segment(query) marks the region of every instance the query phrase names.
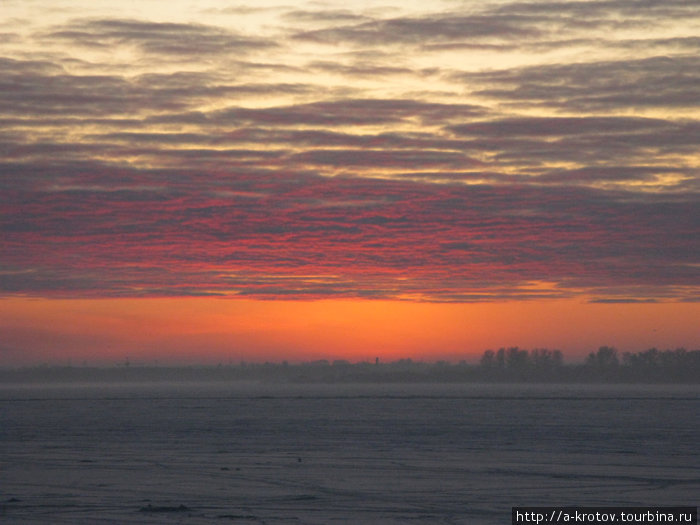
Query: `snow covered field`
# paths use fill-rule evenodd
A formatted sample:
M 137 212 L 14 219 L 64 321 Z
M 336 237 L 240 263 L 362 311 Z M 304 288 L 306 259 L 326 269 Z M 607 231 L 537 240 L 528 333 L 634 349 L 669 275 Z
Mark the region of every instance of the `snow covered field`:
M 196 384 L 123 384 L 56 386 L 0 385 L 0 523 L 103 523 L 396 524 L 400 523 L 509 524 L 512 505 L 697 505 L 700 492 L 700 465 L 698 442 L 700 434 L 700 391 L 697 385 L 476 385 L 472 384 L 298 385 L 200 383 Z

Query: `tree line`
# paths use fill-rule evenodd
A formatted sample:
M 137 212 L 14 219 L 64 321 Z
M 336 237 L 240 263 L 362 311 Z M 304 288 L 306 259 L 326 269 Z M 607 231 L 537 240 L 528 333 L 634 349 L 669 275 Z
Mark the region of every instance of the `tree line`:
M 600 346 L 597 351 L 589 353 L 583 363 L 564 365 L 563 354 L 557 350 L 537 349 L 530 351 L 516 347 L 502 348 L 495 352 L 491 350 L 485 351 L 480 360 L 479 368 L 485 379 L 524 380 L 599 381 L 636 382 L 640 381 L 663 382 L 700 382 L 700 350 L 689 351 L 683 348 L 671 350 L 661 350 L 654 348 L 635 353 L 626 352 L 621 354 L 614 347 Z
M 274 381 L 298 383 L 403 382 L 548 382 L 552 383 L 613 382 L 700 383 L 700 350 L 660 350 L 653 348 L 637 353 L 619 353 L 614 347 L 603 346 L 590 353 L 583 362 L 567 364 L 560 350 L 538 349 L 528 350 L 515 347 L 486 350 L 477 363 L 439 361 L 435 362 L 414 361 L 407 359 L 385 362 L 378 360 L 354 363 L 344 360 L 320 360 L 295 364 L 283 363 L 246 363 L 212 366 L 151 366 L 122 364 L 113 367 L 63 366 L 46 366 L 10 369 L 0 369 L 0 383 L 17 382 L 64 382 L 139 381 Z

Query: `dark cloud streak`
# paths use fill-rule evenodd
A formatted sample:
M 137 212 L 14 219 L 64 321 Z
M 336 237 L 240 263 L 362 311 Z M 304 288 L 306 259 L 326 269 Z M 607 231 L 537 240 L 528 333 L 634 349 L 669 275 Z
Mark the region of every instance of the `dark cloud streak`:
M 671 57 L 658 56 L 633 60 L 622 60 L 569 64 L 556 64 L 487 72 L 456 74 L 454 78 L 469 83 L 475 82 L 493 85 L 475 92 L 483 96 L 526 104 L 544 105 L 563 110 L 574 111 L 609 111 L 633 108 L 695 108 L 700 97 L 700 57 L 695 54 Z
M 262 50 L 274 47 L 275 43 L 264 39 L 236 34 L 218 27 L 199 24 L 161 23 L 123 19 L 96 19 L 74 21 L 66 26 L 43 35 L 45 41 L 61 41 L 90 48 L 107 49 L 117 46 L 132 45 L 137 47 L 148 54 L 176 57 L 198 57 L 204 55 L 238 53 Z

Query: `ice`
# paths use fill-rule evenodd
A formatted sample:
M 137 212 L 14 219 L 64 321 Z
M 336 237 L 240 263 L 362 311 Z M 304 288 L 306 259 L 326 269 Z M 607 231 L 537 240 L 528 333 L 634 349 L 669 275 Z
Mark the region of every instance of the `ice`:
M 102 385 L 0 388 L 2 427 L 0 431 L 0 523 L 145 523 L 390 524 L 411 523 L 494 524 L 509 523 L 511 506 L 558 505 L 696 505 L 700 487 L 700 466 L 697 453 L 700 395 L 697 386 L 407 385 L 269 385 L 216 383 L 212 384 Z

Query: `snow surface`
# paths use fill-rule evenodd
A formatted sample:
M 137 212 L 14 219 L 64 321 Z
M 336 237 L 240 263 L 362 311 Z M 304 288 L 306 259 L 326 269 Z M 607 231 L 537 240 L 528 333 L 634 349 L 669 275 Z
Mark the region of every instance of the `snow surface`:
M 700 392 L 697 386 L 493 385 L 456 384 L 452 385 L 295 385 L 202 383 L 198 384 L 131 384 L 52 386 L 0 385 L 0 523 L 102 523 L 397 524 L 438 523 L 482 525 L 510 523 L 511 506 L 560 505 L 697 505 L 700 492 L 700 460 L 698 454 Z

